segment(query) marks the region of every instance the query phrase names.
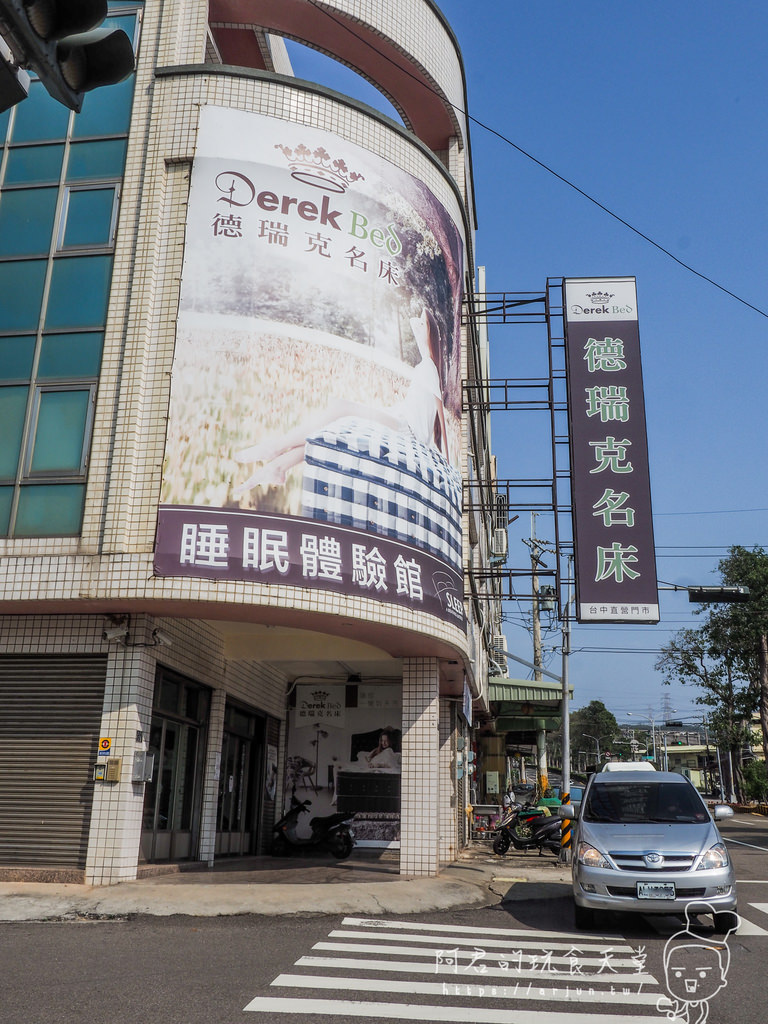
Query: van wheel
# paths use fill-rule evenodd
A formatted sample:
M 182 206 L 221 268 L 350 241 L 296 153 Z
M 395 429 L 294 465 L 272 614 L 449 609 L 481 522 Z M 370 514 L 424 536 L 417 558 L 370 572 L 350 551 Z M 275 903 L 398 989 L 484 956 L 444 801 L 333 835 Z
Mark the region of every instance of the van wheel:
M 731 931 L 735 930 L 738 926 L 739 922 L 739 918 L 737 913 L 733 911 L 726 911 L 724 912 L 717 912 L 713 914 L 714 929 L 715 933 L 724 935 Z
M 595 922 L 595 914 L 593 909 L 574 904 L 574 912 L 575 924 L 578 929 L 585 930 L 593 929 Z

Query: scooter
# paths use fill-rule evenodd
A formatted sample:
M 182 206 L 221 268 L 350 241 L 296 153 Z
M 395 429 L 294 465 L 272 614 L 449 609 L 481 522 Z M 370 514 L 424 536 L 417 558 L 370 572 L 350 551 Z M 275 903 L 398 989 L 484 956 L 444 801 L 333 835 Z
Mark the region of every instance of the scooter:
M 292 794 L 290 810 L 272 826 L 274 835 L 271 848 L 271 856 L 285 856 L 314 847 L 327 849 L 336 859 L 344 859 L 351 854 L 354 844 L 354 838 L 348 824 L 354 817 L 354 813 L 337 812 L 327 816 L 310 818 L 311 835 L 306 837 L 297 835 L 297 828 L 300 816 L 308 812 L 311 804 L 311 800 L 300 801 Z
M 510 834 L 511 830 L 524 827 L 529 820 L 537 819 L 544 816 L 544 810 L 531 804 L 512 803 L 504 811 L 496 826 L 496 834 L 493 841 L 493 848 L 495 853 L 502 855 L 506 852 L 511 844 Z
M 511 846 L 519 850 L 539 849 L 539 855 L 545 849 L 558 854 L 561 847 L 562 822 L 559 817 L 544 815 L 540 809 L 530 808 L 521 811 L 507 821 L 503 818 L 499 825 L 499 829 L 493 843 L 494 852 L 498 855 L 504 855 Z

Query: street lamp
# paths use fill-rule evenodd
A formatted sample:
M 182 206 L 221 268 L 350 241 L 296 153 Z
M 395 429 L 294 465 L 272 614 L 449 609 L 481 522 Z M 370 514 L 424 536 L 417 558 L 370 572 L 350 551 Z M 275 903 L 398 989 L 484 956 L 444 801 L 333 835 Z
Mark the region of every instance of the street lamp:
M 656 717 L 649 714 L 647 718 L 651 725 L 652 739 L 652 757 L 655 765 L 657 758 L 656 735 Z M 664 735 L 664 747 L 663 770 L 668 771 L 668 759 L 666 745 L 666 732 Z M 628 717 L 644 717 L 637 714 L 627 712 Z M 676 714 L 678 709 L 668 709 L 667 714 Z
M 601 757 L 600 752 L 600 745 L 599 738 L 589 734 L 583 733 L 581 734 L 585 737 L 594 740 L 596 744 L 597 764 L 599 765 Z

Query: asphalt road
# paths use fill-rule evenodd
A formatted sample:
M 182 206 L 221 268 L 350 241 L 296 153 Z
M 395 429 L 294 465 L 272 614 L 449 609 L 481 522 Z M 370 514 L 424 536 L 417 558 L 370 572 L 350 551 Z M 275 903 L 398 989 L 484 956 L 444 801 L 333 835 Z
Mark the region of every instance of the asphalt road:
M 504 901 L 494 908 L 386 918 L 302 917 L 138 918 L 134 920 L 0 925 L 0 1019 L 3 1024 L 79 1024 L 116 1019 L 122 1024 L 326 1024 L 330 1022 L 465 1021 L 501 1024 L 645 1024 L 667 1018 L 669 986 L 664 967 L 664 946 L 682 927 L 680 919 L 609 915 L 594 934 L 575 931 L 569 896 L 526 898 L 517 883 L 509 882 Z M 728 941 L 729 959 L 723 970 L 725 985 L 709 999 L 709 1024 L 764 1024 L 765 966 L 768 961 L 768 820 L 740 814 L 722 828 L 736 865 L 742 926 Z M 699 946 L 707 948 L 708 928 L 703 926 Z M 506 857 L 504 864 L 514 878 L 514 860 Z

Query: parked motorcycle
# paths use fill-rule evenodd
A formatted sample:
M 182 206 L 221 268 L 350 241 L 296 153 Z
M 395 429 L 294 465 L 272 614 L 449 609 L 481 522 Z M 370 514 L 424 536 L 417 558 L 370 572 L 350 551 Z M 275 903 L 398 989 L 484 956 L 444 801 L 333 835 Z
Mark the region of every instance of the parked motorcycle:
M 493 844 L 494 852 L 502 857 L 512 845 L 517 850 L 529 850 L 538 848 L 540 855 L 544 849 L 557 854 L 561 847 L 562 824 L 560 818 L 545 814 L 541 808 L 513 808 L 501 819 Z
M 511 829 L 524 826 L 526 822 L 544 816 L 544 810 L 532 804 L 524 804 L 512 802 L 504 811 L 496 826 L 496 833 L 493 844 L 494 852 L 500 855 L 504 854 L 512 843 L 508 833 Z
M 354 844 L 354 839 L 348 823 L 353 819 L 354 813 L 337 812 L 330 815 L 313 817 L 310 821 L 311 836 L 299 836 L 296 832 L 301 815 L 309 812 L 311 800 L 300 801 L 292 795 L 291 806 L 284 816 L 277 821 L 273 827 L 274 835 L 271 848 L 272 856 L 285 856 L 314 847 L 327 849 L 336 859 L 344 859 L 351 854 Z

